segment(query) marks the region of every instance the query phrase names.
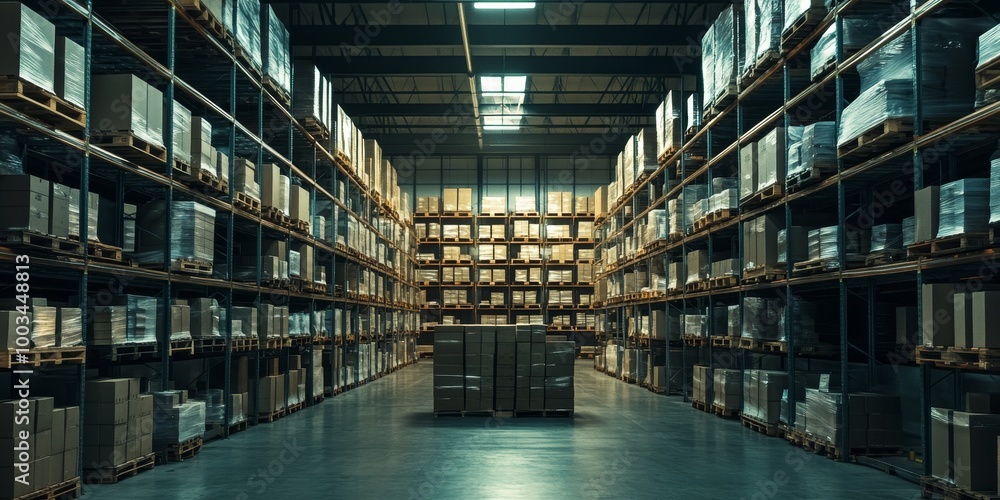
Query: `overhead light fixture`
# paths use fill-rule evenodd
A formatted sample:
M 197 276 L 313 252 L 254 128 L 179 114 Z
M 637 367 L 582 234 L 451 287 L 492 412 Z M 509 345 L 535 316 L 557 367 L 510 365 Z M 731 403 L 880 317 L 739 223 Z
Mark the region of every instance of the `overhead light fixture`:
M 483 115 L 483 126 L 484 130 L 501 131 L 519 130 L 521 126 L 522 115 L 518 114 L 505 114 L 501 115 Z
M 535 8 L 536 2 L 516 2 L 499 1 L 495 2 L 474 2 L 474 8 L 479 9 L 531 9 Z

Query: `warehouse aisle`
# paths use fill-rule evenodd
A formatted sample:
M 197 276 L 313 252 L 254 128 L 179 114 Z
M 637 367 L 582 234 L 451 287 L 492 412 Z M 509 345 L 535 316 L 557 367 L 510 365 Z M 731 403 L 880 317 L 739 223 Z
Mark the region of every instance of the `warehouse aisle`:
M 737 423 L 698 412 L 675 397 L 667 398 L 614 380 L 593 370 L 591 360 L 577 362 L 576 419 L 511 419 L 500 421 L 482 418 L 433 417 L 431 413 L 432 363 L 426 361 L 272 424 L 259 425 L 223 441 L 211 442 L 193 460 L 161 467 L 111 486 L 87 486 L 87 498 L 183 499 L 202 498 L 255 499 L 280 495 L 285 498 L 331 497 L 336 498 L 654 498 L 916 498 L 918 488 L 899 479 L 865 467 L 838 463 L 796 450 L 783 441 L 745 430 Z

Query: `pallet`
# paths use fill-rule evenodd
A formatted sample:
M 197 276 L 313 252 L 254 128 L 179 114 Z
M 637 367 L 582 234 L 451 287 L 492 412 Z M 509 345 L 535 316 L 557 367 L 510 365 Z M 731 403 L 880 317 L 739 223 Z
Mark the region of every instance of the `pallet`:
M 259 340 L 256 338 L 250 338 L 245 337 L 241 338 L 231 338 L 231 351 L 236 352 L 251 351 L 259 349 Z
M 741 201 L 741 205 L 744 207 L 752 207 L 762 205 L 766 203 L 780 199 L 784 196 L 784 188 L 781 183 L 776 183 L 757 192 Z
M 689 283 L 685 285 L 685 292 L 691 293 L 692 292 L 705 291 L 709 290 L 710 284 L 709 280 L 703 280 L 693 283 Z
M 156 459 L 156 454 L 152 453 L 145 456 L 131 460 L 119 465 L 108 467 L 90 468 L 84 467 L 84 475 L 86 483 L 91 484 L 114 484 L 126 478 L 134 476 L 143 471 L 151 470 L 155 467 Z
M 178 354 L 182 354 L 193 355 L 195 352 L 194 341 L 190 339 L 185 340 L 174 340 L 170 341 L 170 347 L 169 354 L 171 357 Z
M 118 264 L 122 263 L 123 257 L 123 252 L 122 248 L 101 243 L 92 240 L 88 242 L 87 249 L 87 255 L 91 260 L 95 260 Z
M 307 221 L 295 219 L 290 219 L 291 230 L 307 235 L 310 235 L 310 223 Z
M 734 81 L 725 86 L 720 95 L 715 99 L 714 103 L 705 110 L 703 114 L 703 119 L 708 120 L 724 111 L 732 102 L 734 102 L 738 94 L 738 88 Z
M 742 283 L 746 285 L 761 284 L 784 279 L 786 275 L 786 270 L 782 267 L 763 265 L 743 272 Z
M 887 264 L 899 261 L 905 260 L 907 252 L 903 249 L 887 249 L 873 252 L 867 255 L 865 261 L 865 265 L 868 267 Z
M 911 119 L 888 119 L 874 126 L 860 135 L 850 143 L 838 147 L 838 158 L 846 158 L 854 156 L 870 157 L 874 154 L 889 150 L 912 139 L 913 135 L 913 124 Z
M 811 34 L 816 26 L 824 19 L 827 13 L 826 8 L 816 7 L 808 10 L 795 20 L 789 28 L 783 31 L 781 39 L 781 45 L 782 53 L 786 53 L 793 48 L 797 46 Z
M 276 81 L 266 74 L 262 80 L 262 85 L 282 104 L 287 108 L 291 105 L 291 97 L 288 91 L 280 87 Z
M 710 336 L 711 346 L 714 348 L 739 348 L 739 337 L 721 336 Z
M 782 434 L 779 429 L 777 424 L 770 424 L 742 414 L 741 419 L 741 423 L 744 427 L 771 437 L 783 437 L 783 435 L 779 436 L 779 434 Z
M 720 405 L 712 404 L 711 407 L 711 412 L 723 418 L 732 418 L 734 419 L 740 416 L 740 410 L 736 409 L 728 409 Z
M 514 410 L 512 416 L 517 417 L 541 417 L 546 418 L 550 417 L 565 418 L 572 418 L 575 410 Z
M 232 424 L 229 427 L 229 434 L 232 434 L 246 430 L 249 426 L 249 420 L 243 420 L 243 421 Z
M 725 276 L 715 277 L 708 279 L 709 289 L 721 289 L 739 286 L 740 282 L 740 278 L 733 275 L 727 275 Z
M 692 399 L 692 407 L 698 410 L 703 412 L 712 413 L 711 405 L 709 405 L 704 402 Z
M 17 500 L 62 500 L 78 498 L 81 494 L 81 478 L 77 477 L 72 479 L 64 481 L 48 486 L 29 494 L 15 498 Z
M 770 49 L 757 59 L 751 67 L 742 73 L 739 83 L 741 88 L 747 87 L 765 73 L 779 61 L 781 56 L 780 52 L 776 49 Z
M 286 409 L 283 408 L 277 411 L 270 413 L 257 415 L 258 422 L 264 422 L 271 423 L 280 418 L 286 416 Z
M 17 76 L 0 76 L 0 102 L 18 111 L 58 130 L 69 132 L 80 131 L 84 129 L 86 124 L 86 111 L 64 100 L 53 93 Z
M 821 182 L 825 175 L 836 173 L 836 168 L 811 167 L 791 175 L 786 178 L 786 188 L 789 193 L 795 192 L 808 186 L 814 184 Z
M 243 192 L 234 192 L 233 205 L 237 208 L 241 209 L 254 215 L 260 217 L 262 212 L 261 202 L 255 198 Z
M 211 276 L 213 271 L 213 264 L 209 262 L 190 259 L 175 259 L 170 263 L 169 270 L 173 272 L 206 276 Z M 142 263 L 140 267 L 151 269 L 161 270 L 164 264 L 160 262 L 149 262 L 147 263 Z
M 708 339 L 704 337 L 701 337 L 689 335 L 685 335 L 683 339 L 684 344 L 688 346 L 699 347 L 708 345 Z
M 6 246 L 43 251 L 49 253 L 62 254 L 74 256 L 80 256 L 84 255 L 83 245 L 78 241 L 60 238 L 33 231 L 21 230 L 6 230 L 0 232 L 0 244 Z
M 99 146 L 120 157 L 133 162 L 141 166 L 156 165 L 166 165 L 166 151 L 164 147 L 152 144 L 137 137 L 129 131 L 97 131 L 91 133 L 90 143 L 94 145 Z
M 262 208 L 262 218 L 283 227 L 287 227 L 290 223 L 289 217 L 276 207 L 264 206 Z
M 953 369 L 963 369 L 989 371 L 1000 371 L 1000 349 L 977 348 L 935 347 L 916 346 L 915 359 L 916 364 L 930 364 L 940 368 Z
M 980 68 L 976 69 L 975 73 L 977 89 L 984 89 L 994 87 L 1000 84 L 1000 56 L 986 63 Z
M 214 353 L 221 353 L 225 352 L 226 338 L 198 338 L 193 340 L 193 350 L 195 354 Z
M 37 367 L 49 365 L 76 364 L 86 363 L 86 346 L 77 347 L 58 347 L 32 348 L 23 353 L 18 354 L 16 349 L 7 349 L 0 351 L 0 368 L 10 369 L 16 367 Z
M 950 236 L 913 244 L 907 247 L 907 256 L 911 258 L 918 257 L 928 257 L 966 253 L 980 250 L 989 246 L 991 241 L 989 233 L 966 233 L 964 234 Z
M 95 352 L 91 355 L 97 355 L 97 357 L 106 358 L 112 361 L 127 360 L 137 360 L 144 357 L 156 357 L 159 353 L 158 342 L 146 342 L 142 343 L 136 343 L 112 345 L 95 345 L 87 347 Z
M 961 489 L 956 486 L 939 479 L 928 476 L 921 476 L 921 497 L 928 499 L 969 500 L 999 500 L 1000 496 L 991 491 L 986 491 L 978 492 Z
M 823 258 L 815 259 L 799 262 L 793 264 L 793 272 L 797 275 L 808 275 L 841 270 L 838 256 L 831 258 Z M 846 265 L 847 269 L 859 267 L 865 265 L 865 256 L 853 255 L 846 255 Z
M 201 435 L 181 443 L 173 444 L 168 444 L 165 450 L 157 453 L 157 465 L 173 462 L 183 462 L 184 460 L 192 458 L 199 452 L 203 445 L 203 439 Z
M 217 19 L 213 13 L 199 0 L 180 0 L 180 5 L 200 24 L 204 27 L 223 43 L 225 47 L 231 48 L 235 47 L 234 37 L 226 27 L 224 23 Z
M 539 212 L 535 211 L 515 211 L 510 214 L 511 217 L 527 217 L 536 218 L 540 217 Z

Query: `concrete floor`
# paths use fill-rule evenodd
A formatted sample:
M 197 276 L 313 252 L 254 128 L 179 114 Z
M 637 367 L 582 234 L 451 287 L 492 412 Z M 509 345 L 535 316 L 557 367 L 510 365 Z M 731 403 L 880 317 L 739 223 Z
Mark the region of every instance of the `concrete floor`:
M 494 419 L 432 416 L 432 362 L 425 361 L 276 422 L 253 427 L 226 440 L 209 442 L 193 460 L 159 467 L 112 486 L 85 486 L 86 499 L 182 499 L 205 498 L 249 499 L 260 498 L 434 498 L 781 498 L 919 498 L 917 486 L 860 465 L 842 464 L 797 450 L 783 441 L 746 430 L 739 425 L 692 409 L 678 397 L 663 397 L 593 371 L 591 360 L 577 363 L 575 419 Z

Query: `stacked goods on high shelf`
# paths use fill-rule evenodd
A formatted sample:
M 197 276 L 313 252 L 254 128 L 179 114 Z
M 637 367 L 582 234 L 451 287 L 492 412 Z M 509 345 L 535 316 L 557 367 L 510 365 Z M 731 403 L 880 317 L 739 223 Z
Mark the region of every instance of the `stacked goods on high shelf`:
M 742 411 L 743 405 L 743 396 L 745 391 L 743 378 L 745 372 L 735 369 L 716 368 L 711 370 L 713 378 L 711 392 L 713 398 L 711 402 L 714 410 L 724 416 L 732 416 Z
M 32 397 L 25 400 L 12 400 L 0 402 L 0 418 L 6 425 L 0 432 L 0 438 L 8 448 L 0 460 L 0 469 L 3 475 L 0 484 L 0 498 L 17 498 L 26 497 L 34 492 L 41 492 L 50 486 L 79 478 L 78 461 L 80 453 L 80 408 L 76 406 L 56 408 L 52 397 Z M 23 419 L 24 415 L 31 415 L 30 420 Z M 96 434 L 90 434 L 94 439 L 98 439 Z M 26 402 L 26 407 L 21 405 L 21 401 Z
M 852 454 L 866 455 L 890 450 L 897 451 L 902 447 L 902 431 L 901 402 L 899 397 L 870 393 L 849 393 L 845 404 L 841 391 L 831 392 L 822 388 L 806 387 L 804 400 L 796 403 L 795 429 L 820 443 L 835 446 L 841 456 Z M 993 458 L 993 469 L 996 473 L 996 451 L 994 447 Z M 839 449 L 846 436 L 848 450 Z M 997 482 L 994 475 L 994 487 Z
M 839 38 L 842 42 L 845 59 L 875 40 L 882 32 L 880 19 L 869 17 L 845 17 L 842 22 L 843 32 Z M 819 80 L 836 63 L 838 34 L 837 29 L 837 23 L 832 23 L 819 38 L 815 46 L 811 49 L 810 60 L 810 76 L 813 81 Z
M 744 0 L 744 15 L 741 20 L 743 24 L 739 40 L 743 45 L 742 49 L 745 56 L 739 71 L 744 78 L 749 75 L 757 76 L 768 68 L 769 64 L 777 60 L 779 56 L 783 19 L 782 14 L 783 0 Z
M 259 0 L 232 0 L 235 4 L 236 15 L 235 30 L 235 37 L 237 45 L 237 54 L 244 62 L 249 64 L 259 73 L 263 67 L 261 35 L 261 5 Z
M 140 380 L 136 378 L 87 380 L 84 407 L 84 439 L 82 451 L 83 469 L 96 471 L 104 476 L 114 477 L 115 468 L 134 460 L 140 460 L 139 465 L 146 461 L 152 464 L 153 442 L 158 429 L 162 430 L 165 421 L 154 419 L 154 395 L 140 392 Z M 202 423 L 198 431 L 203 432 L 204 427 L 202 409 Z
M 836 141 L 836 122 L 827 121 L 814 123 L 803 127 L 789 126 L 788 162 L 784 178 L 790 191 L 818 181 L 822 175 L 831 173 L 836 170 L 836 151 L 833 145 Z
M 975 103 L 974 68 L 977 35 L 994 26 L 995 22 L 983 19 L 961 19 L 933 18 L 923 24 L 918 49 L 913 47 L 913 37 L 903 36 L 897 37 L 860 62 L 857 67 L 861 83 L 860 95 L 844 109 L 839 125 L 837 146 L 839 157 L 870 152 L 882 144 L 871 146 L 864 136 L 877 128 L 879 134 L 898 131 L 903 137 L 912 136 L 914 113 L 914 79 L 919 77 L 923 82 L 935 82 L 935 85 L 922 84 L 920 118 L 934 122 L 946 122 L 971 112 Z M 913 50 L 920 59 L 921 75 L 914 75 Z
M 81 308 L 51 303 L 43 298 L 33 297 L 25 304 L 16 299 L 5 299 L 0 302 L 0 335 L 0 350 L 9 350 L 31 348 L 71 347 L 82 345 Z M 30 324 L 30 334 L 23 337 L 30 340 L 30 345 L 24 345 L 23 341 L 19 343 L 18 326 L 26 326 L 20 317 L 26 317 Z M 24 309 L 27 305 L 27 314 L 22 315 L 18 308 Z
M 666 97 L 656 110 L 655 118 L 656 148 L 657 160 L 666 160 L 668 156 L 683 146 L 684 134 L 685 130 L 681 118 L 682 109 L 681 94 L 672 90 L 667 92 Z
M 768 425 L 775 425 L 779 423 L 781 414 L 781 399 L 787 388 L 788 372 L 748 369 L 743 374 L 744 387 L 743 402 L 741 412 L 742 416 L 760 423 Z
M 817 308 L 815 303 L 804 301 L 796 296 L 790 296 L 783 299 L 774 299 L 758 297 L 744 297 L 742 302 L 743 314 L 743 319 L 740 336 L 744 339 L 751 339 L 757 342 L 789 342 L 786 332 L 790 328 L 795 347 L 815 346 L 819 342 L 815 324 L 815 319 Z M 790 308 L 792 324 L 786 327 L 786 308 Z M 730 310 L 730 318 L 734 311 Z
M 713 110 L 726 106 L 730 98 L 735 98 L 736 90 L 737 73 L 742 66 L 744 47 L 737 42 L 744 39 L 745 25 L 743 21 L 743 12 L 741 6 L 735 5 L 726 8 L 706 32 L 702 40 L 703 109 L 708 114 Z
M 741 203 L 765 201 L 781 194 L 786 176 L 786 165 L 785 161 L 786 151 L 786 130 L 782 127 L 776 127 L 769 132 L 759 141 L 749 143 L 740 150 L 740 167 L 739 198 Z M 793 127 L 792 130 L 796 135 L 789 137 L 789 142 L 801 142 L 802 127 Z
M 273 6 L 269 5 L 261 12 L 261 23 L 264 28 L 261 34 L 262 38 L 261 42 L 264 84 L 283 97 L 287 103 L 290 99 L 292 88 L 292 70 L 289 32 L 275 12 Z
M 199 266 L 193 268 L 199 270 L 207 268 L 207 274 L 211 273 L 214 256 L 214 244 L 216 211 L 195 201 L 174 201 L 169 208 L 164 200 L 156 200 L 140 206 L 137 213 L 137 233 L 135 257 L 144 265 L 163 265 L 167 261 L 173 270 L 186 270 L 188 265 Z M 170 240 L 166 241 L 167 228 L 170 224 Z M 171 219 L 167 220 L 169 212 Z
M 993 393 L 965 393 L 965 411 L 944 408 L 931 408 L 931 475 L 965 490 L 970 497 L 987 498 L 998 493 L 997 445 L 1000 434 L 1000 395 Z
M 464 326 L 438 326 L 435 333 L 434 394 L 434 410 L 436 414 L 470 412 L 539 412 L 554 411 L 570 414 L 574 408 L 574 366 L 576 345 L 570 341 L 546 341 L 545 326 L 504 326 L 468 325 Z
M 960 350 L 975 349 L 1000 349 L 1000 336 L 993 327 L 1000 293 L 991 287 L 975 292 L 968 291 L 964 285 L 935 283 L 922 285 L 922 337 L 924 347 L 932 349 L 956 348 Z M 939 313 L 943 310 L 952 312 L 944 317 Z
M 979 38 L 977 47 L 976 74 L 976 84 L 977 92 L 975 105 L 977 109 L 996 101 L 1000 96 L 1000 89 L 997 84 L 1000 83 L 996 70 L 1000 59 L 1000 24 L 982 34 Z

